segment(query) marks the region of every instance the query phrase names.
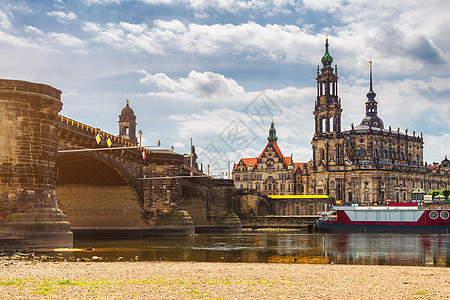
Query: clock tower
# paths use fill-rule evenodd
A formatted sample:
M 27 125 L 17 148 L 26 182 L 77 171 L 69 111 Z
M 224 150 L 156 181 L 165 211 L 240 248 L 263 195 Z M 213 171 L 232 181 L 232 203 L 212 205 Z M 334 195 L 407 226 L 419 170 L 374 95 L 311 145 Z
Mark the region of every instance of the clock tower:
M 317 66 L 317 97 L 315 103 L 315 108 L 314 112 L 315 120 L 315 131 L 314 140 L 321 139 L 328 137 L 332 137 L 339 136 L 341 132 L 341 115 L 342 111 L 341 106 L 341 101 L 338 95 L 338 85 L 337 64 L 334 70 L 332 66 L 333 59 L 329 53 L 328 47 L 329 47 L 328 39 L 327 37 L 325 47 L 325 53 L 321 60 L 323 66 L 321 70 Z

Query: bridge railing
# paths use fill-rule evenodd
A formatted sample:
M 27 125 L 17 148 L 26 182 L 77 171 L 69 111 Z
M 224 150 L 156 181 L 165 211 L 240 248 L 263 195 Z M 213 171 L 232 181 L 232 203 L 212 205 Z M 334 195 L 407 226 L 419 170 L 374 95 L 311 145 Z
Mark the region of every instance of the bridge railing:
M 193 175 L 202 176 L 204 176 L 210 179 L 215 179 L 211 176 L 207 175 L 204 173 L 195 169 L 189 167 L 185 165 L 183 165 L 182 168 L 187 171 L 192 172 Z
M 58 114 L 58 120 L 59 122 L 70 126 L 84 131 L 90 133 L 92 133 L 95 138 L 95 135 L 99 134 L 104 138 L 108 139 L 108 138 L 114 143 L 120 144 L 126 146 L 139 146 L 135 144 L 125 140 L 118 138 L 118 137 L 103 131 L 97 128 L 95 128 L 77 121 L 64 116 Z M 143 147 L 138 147 L 136 149 L 147 154 L 151 154 L 151 150 L 148 149 Z

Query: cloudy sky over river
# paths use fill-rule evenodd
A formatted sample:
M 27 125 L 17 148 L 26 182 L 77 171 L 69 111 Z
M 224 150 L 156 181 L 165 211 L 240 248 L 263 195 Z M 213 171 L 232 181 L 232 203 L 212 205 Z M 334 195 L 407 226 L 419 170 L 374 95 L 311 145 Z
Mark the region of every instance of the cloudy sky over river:
M 378 112 L 386 127 L 424 134 L 424 157 L 429 163 L 442 160 L 450 148 L 450 66 L 449 61 L 450 37 L 448 33 L 450 4 L 447 0 L 417 1 L 370 1 L 280 0 L 276 1 L 244 0 L 209 1 L 203 0 L 119 0 L 37 1 L 5 0 L 0 3 L 0 48 L 1 78 L 24 80 L 49 84 L 63 91 L 63 115 L 113 134 L 118 134 L 118 115 L 128 99 L 137 116 L 138 128 L 142 130 L 145 144 L 154 144 L 161 139 L 162 148 L 174 147 L 178 153 L 188 152 L 192 136 L 200 161 L 226 171 L 227 161 L 237 161 L 239 157 L 258 156 L 265 145 L 272 114 L 276 126 L 280 146 L 285 156 L 293 154 L 295 161 L 308 161 L 312 156 L 310 143 L 313 133 L 313 116 L 316 70 L 324 51 L 325 35 L 329 35 L 330 53 L 338 66 L 339 90 L 343 108 L 342 129 L 346 130 L 359 123 L 365 115 L 364 105 L 368 89 L 369 59 L 374 61 L 374 89 L 379 103 Z

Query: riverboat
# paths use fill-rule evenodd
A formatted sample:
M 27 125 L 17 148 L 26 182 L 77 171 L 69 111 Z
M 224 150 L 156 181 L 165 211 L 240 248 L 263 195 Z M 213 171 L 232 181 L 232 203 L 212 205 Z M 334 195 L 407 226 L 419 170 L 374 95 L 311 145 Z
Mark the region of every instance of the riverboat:
M 317 230 L 322 231 L 353 232 L 435 232 L 450 233 L 450 226 L 449 209 L 422 209 L 416 203 L 406 204 L 401 203 L 397 204 L 390 203 L 390 206 L 334 206 L 331 211 L 324 213 L 316 223 Z

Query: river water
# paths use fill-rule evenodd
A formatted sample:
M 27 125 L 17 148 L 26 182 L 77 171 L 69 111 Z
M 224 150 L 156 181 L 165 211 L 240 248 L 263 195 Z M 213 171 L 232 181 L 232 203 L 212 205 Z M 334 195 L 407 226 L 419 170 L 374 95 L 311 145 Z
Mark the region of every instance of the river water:
M 282 263 L 358 264 L 363 265 L 406 265 L 440 267 L 450 267 L 449 234 L 394 234 L 378 233 L 366 234 L 362 233 L 332 234 L 328 233 L 282 232 L 261 232 L 247 231 L 241 234 L 199 234 L 189 237 L 156 237 L 131 240 L 75 240 L 74 249 L 69 251 L 57 250 L 64 256 L 71 260 L 90 259 L 95 256 L 105 261 L 153 261 L 157 260 L 174 261 L 225 262 Z

